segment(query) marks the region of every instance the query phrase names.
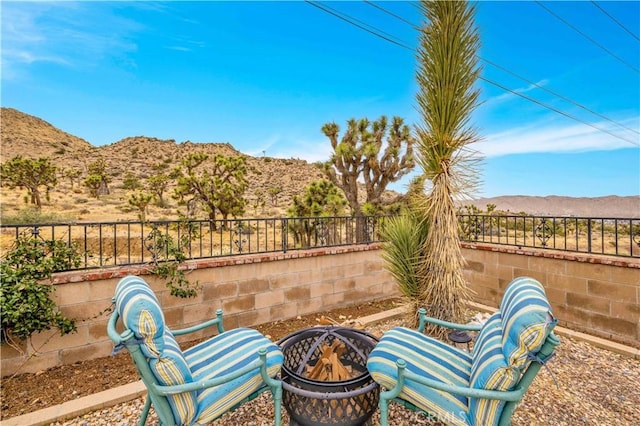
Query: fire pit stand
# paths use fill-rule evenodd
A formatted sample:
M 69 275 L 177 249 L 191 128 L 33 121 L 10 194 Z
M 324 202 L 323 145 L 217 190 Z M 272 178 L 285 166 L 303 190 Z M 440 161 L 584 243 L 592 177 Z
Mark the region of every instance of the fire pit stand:
M 314 426 L 337 425 L 365 425 L 377 408 L 379 397 L 379 388 L 366 369 L 367 357 L 378 341 L 376 337 L 360 330 L 337 326 L 325 326 L 303 329 L 295 332 L 278 341 L 284 355 L 284 363 L 282 369 L 283 393 L 283 404 L 291 418 L 291 425 Z M 309 378 L 309 370 L 318 369 L 318 363 L 330 364 L 329 359 L 333 360 L 333 368 L 339 367 L 342 371 L 347 370 L 351 372 L 351 377 L 345 380 L 317 380 Z M 331 358 L 327 356 L 329 349 L 341 347 Z

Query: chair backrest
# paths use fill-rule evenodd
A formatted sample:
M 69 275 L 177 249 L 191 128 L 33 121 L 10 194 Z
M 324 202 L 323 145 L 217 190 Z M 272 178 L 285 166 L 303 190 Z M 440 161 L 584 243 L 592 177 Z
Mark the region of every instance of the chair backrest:
M 470 380 L 470 386 L 479 389 L 507 391 L 524 385 L 528 386 L 531 380 L 521 384 L 525 372 L 550 336 L 557 321 L 553 316 L 543 286 L 533 278 L 519 277 L 511 282 L 505 291 L 499 310 L 488 319 L 479 334 L 474 348 Z M 469 402 L 469 416 L 473 424 L 484 425 L 497 425 L 505 414 L 510 416 L 512 410 L 503 413 L 507 404 L 505 401 L 472 398 Z
M 190 392 L 177 394 L 166 397 L 154 393 L 150 384 L 169 385 L 179 385 L 193 381 L 190 369 L 175 338 L 165 323 L 163 314 L 158 300 L 152 290 L 144 280 L 138 277 L 129 276 L 122 279 L 117 285 L 115 295 L 115 310 L 122 322 L 125 329 L 133 332 L 134 337 L 125 344 L 134 357 L 134 362 L 149 392 L 149 396 L 156 407 L 169 405 L 173 417 L 176 424 L 191 424 L 197 415 L 197 392 Z M 138 348 L 143 356 L 134 356 Z

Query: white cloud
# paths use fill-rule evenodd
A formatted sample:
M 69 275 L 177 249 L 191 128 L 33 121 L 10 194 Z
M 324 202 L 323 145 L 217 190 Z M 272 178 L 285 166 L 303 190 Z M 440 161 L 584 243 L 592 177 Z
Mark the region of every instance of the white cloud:
M 550 80 L 544 79 L 539 81 L 534 84 L 530 84 L 529 86 L 522 88 L 515 89 L 514 92 L 522 94 L 540 88 L 539 86 L 544 86 L 548 84 Z M 516 97 L 518 96 L 512 92 L 508 92 L 503 94 L 490 98 L 485 102 L 486 104 L 499 102 Z
M 36 62 L 49 62 L 71 67 L 96 67 L 103 58 L 114 56 L 125 57 L 137 49 L 136 43 L 131 40 L 132 36 L 144 28 L 138 23 L 120 16 L 107 4 L 94 3 L 89 7 L 82 3 L 62 2 L 43 3 L 37 2 L 28 2 L 22 3 L 12 2 L 2 4 L 2 33 L 3 47 L 1 56 L 4 77 L 20 75 L 18 71 Z
M 564 125 L 546 120 L 484 136 L 483 141 L 473 146 L 486 157 L 493 157 L 511 154 L 594 151 L 627 148 L 640 145 L 640 137 L 636 132 L 624 131 L 610 123 L 592 123 L 597 127 L 608 131 L 628 140 L 624 141 L 584 124 L 572 124 Z M 640 116 L 620 122 L 627 127 L 639 129 Z

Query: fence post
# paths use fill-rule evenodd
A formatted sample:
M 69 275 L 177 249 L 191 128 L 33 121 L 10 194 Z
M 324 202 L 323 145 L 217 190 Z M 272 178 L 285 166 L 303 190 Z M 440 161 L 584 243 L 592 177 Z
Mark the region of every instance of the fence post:
M 282 241 L 282 249 L 285 254 L 287 252 L 288 240 L 288 218 L 284 218 L 281 221 L 282 230 L 281 228 Z

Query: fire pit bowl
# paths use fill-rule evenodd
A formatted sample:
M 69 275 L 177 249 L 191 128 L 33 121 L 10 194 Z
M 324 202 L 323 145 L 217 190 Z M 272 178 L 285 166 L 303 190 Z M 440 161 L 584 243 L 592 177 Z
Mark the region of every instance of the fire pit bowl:
M 365 425 L 378 407 L 379 395 L 379 387 L 372 379 L 366 368 L 367 357 L 378 341 L 376 337 L 360 330 L 337 326 L 324 326 L 304 329 L 295 332 L 278 341 L 284 355 L 284 361 L 282 369 L 283 395 L 283 404 L 291 418 L 291 425 L 317 426 L 330 425 Z

